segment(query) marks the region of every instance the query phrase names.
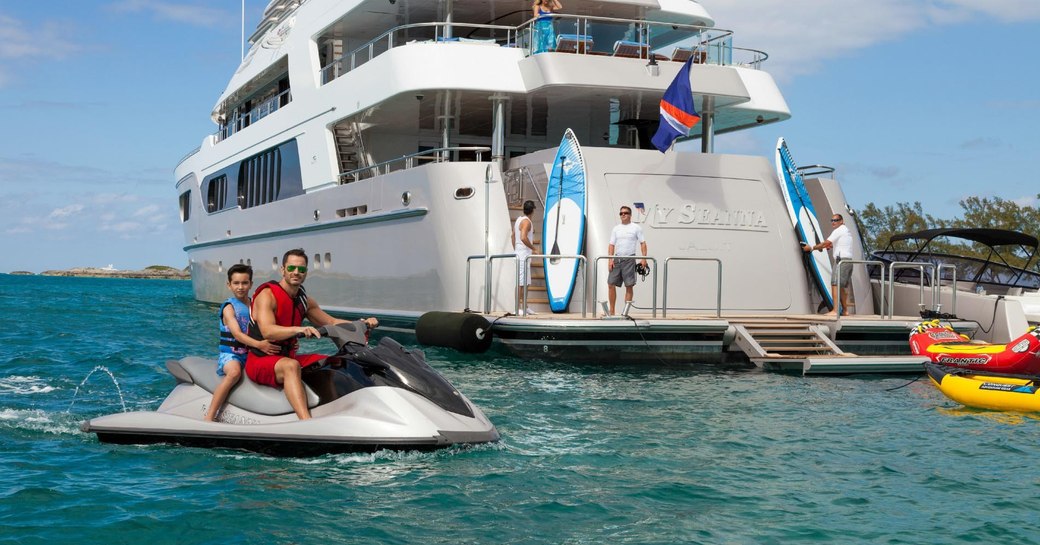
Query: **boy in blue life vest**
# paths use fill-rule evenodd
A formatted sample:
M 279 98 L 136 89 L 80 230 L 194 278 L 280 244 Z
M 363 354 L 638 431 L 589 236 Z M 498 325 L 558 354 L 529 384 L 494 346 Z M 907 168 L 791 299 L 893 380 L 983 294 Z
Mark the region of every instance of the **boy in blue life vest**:
M 213 397 L 205 418 L 206 421 L 213 421 L 232 389 L 240 380 L 247 356 L 248 348 L 253 347 L 267 354 L 277 354 L 280 347 L 268 341 L 253 339 L 246 334 L 250 320 L 250 312 L 251 300 L 248 294 L 252 288 L 252 267 L 237 263 L 228 269 L 228 287 L 232 294 L 220 307 L 220 332 L 219 353 L 216 374 L 225 378 L 214 391 Z

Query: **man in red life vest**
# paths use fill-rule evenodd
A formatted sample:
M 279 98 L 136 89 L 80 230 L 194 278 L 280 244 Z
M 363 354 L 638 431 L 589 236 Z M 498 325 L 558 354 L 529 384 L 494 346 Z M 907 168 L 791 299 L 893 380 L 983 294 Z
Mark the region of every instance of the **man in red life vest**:
M 316 327 L 348 322 L 331 316 L 321 309 L 317 302 L 306 294 L 302 286 L 306 277 L 308 260 L 306 253 L 301 249 L 293 249 L 285 253 L 282 262 L 282 278 L 279 282 L 271 281 L 258 286 L 254 293 L 252 307 L 252 318 L 263 338 L 281 347 L 281 353 L 273 355 L 260 354 L 250 351 L 246 364 L 246 374 L 256 383 L 276 387 L 281 386 L 288 401 L 300 420 L 311 418 L 301 375 L 301 369 L 325 357 L 320 354 L 298 354 L 297 334 L 309 337 L 320 337 Z M 364 321 L 370 329 L 378 325 L 376 318 L 369 318 Z M 305 316 L 314 326 L 302 326 Z

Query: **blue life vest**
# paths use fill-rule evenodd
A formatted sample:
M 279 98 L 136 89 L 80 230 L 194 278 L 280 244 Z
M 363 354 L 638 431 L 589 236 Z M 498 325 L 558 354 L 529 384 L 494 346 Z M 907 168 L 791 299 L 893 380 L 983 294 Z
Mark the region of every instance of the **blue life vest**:
M 226 305 L 232 305 L 240 330 L 245 333 L 248 329 L 250 320 L 250 307 L 233 296 L 224 302 L 221 306 L 218 314 L 220 330 L 219 352 L 224 353 L 231 353 L 241 355 L 247 354 L 247 346 L 236 340 L 231 332 L 226 326 L 223 320 L 223 311 Z

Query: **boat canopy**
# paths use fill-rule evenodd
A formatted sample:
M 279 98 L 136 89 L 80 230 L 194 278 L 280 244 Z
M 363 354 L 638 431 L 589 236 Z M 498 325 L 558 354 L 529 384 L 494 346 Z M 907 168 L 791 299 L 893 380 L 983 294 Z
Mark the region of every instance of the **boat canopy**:
M 957 269 L 956 279 L 993 286 L 1014 287 L 1030 289 L 1040 288 L 1040 275 L 1032 267 L 1040 241 L 1035 236 L 1012 230 L 993 228 L 937 228 L 893 235 L 885 249 L 873 252 L 873 256 L 885 262 L 915 262 L 952 265 Z M 931 244 L 937 238 L 956 239 L 976 243 L 986 247 L 982 252 L 967 251 L 965 256 L 954 254 L 958 247 L 968 249 L 959 244 Z M 916 281 L 919 273 L 912 269 L 905 269 L 895 273 L 893 280 Z M 945 280 L 945 271 L 939 271 L 941 277 Z M 1007 248 L 1001 253 L 997 248 Z
M 1035 254 L 1040 242 L 1036 237 L 1016 231 L 992 228 L 938 228 L 924 230 L 912 233 L 905 233 L 893 235 L 889 241 L 890 248 L 892 243 L 907 240 L 913 240 L 918 241 L 921 248 L 928 245 L 934 239 L 940 237 L 952 237 L 980 243 L 990 247 L 1017 245 L 1029 250 L 1030 257 Z

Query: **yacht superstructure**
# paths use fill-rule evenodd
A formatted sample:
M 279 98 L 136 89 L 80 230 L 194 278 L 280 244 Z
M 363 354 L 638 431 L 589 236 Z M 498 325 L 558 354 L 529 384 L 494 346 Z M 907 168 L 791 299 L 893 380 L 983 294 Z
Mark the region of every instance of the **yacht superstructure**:
M 739 245 L 767 253 L 732 252 L 737 261 L 781 260 L 768 249 L 776 247 L 769 166 L 759 159 L 682 153 L 661 154 L 648 146 L 661 94 L 687 57 L 695 56 L 691 78 L 707 136 L 789 118 L 787 107 L 771 78 L 759 69 L 764 53 L 733 48 L 731 32 L 717 29 L 701 5 L 691 1 L 568 2 L 567 13 L 554 17 L 558 50 L 534 52 L 529 4 L 524 2 L 271 1 L 246 56 L 211 113 L 218 130 L 177 166 L 177 185 L 196 298 L 214 302 L 224 298 L 224 270 L 233 263 L 251 263 L 262 277 L 289 247 L 303 247 L 314 258 L 307 287 L 326 305 L 337 310 L 408 316 L 430 309 L 461 309 L 465 304 L 467 257 L 510 252 L 510 209 L 525 200 L 544 198 L 547 165 L 563 131 L 571 127 L 589 155 L 589 167 L 602 183 L 590 190 L 589 250 L 603 253 L 619 203 L 644 202 L 639 220 L 654 231 L 654 253 L 689 254 Z M 513 268 L 500 262 L 494 265 L 492 303 L 501 309 L 514 307 Z M 762 308 L 803 310 L 804 294 L 761 299 Z M 801 284 L 801 273 L 792 265 L 781 285 Z M 483 274 L 474 273 L 470 287 L 476 301 L 483 288 Z M 739 238 L 766 238 L 762 243 L 733 239 L 723 231 Z

